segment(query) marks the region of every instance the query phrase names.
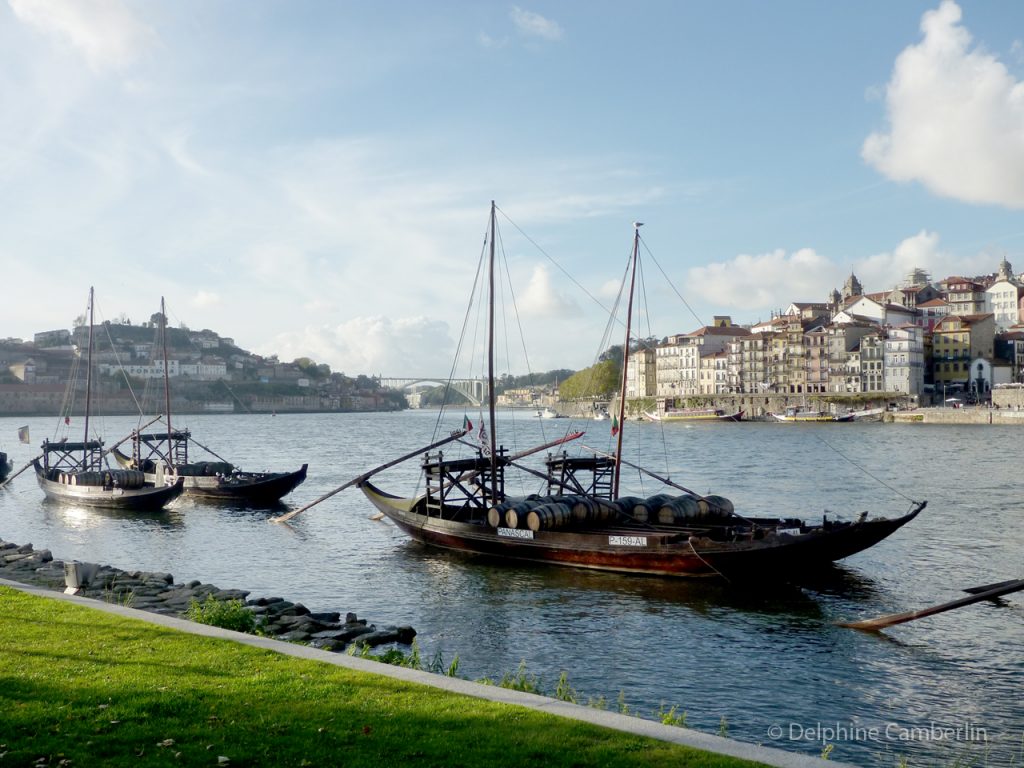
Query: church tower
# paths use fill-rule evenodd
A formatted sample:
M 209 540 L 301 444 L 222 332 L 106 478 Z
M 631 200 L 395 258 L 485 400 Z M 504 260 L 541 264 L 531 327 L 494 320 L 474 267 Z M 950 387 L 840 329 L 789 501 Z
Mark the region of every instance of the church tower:
M 843 285 L 842 298 L 845 300 L 855 296 L 859 296 L 863 295 L 863 289 L 860 282 L 852 272 Z

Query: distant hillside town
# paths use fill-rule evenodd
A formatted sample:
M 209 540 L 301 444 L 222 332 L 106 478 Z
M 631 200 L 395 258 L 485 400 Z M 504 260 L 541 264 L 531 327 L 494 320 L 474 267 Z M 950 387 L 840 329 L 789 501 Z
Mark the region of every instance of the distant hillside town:
M 275 356 L 263 357 L 237 347 L 233 340 L 209 330 L 195 331 L 184 328 L 167 328 L 167 367 L 172 410 L 183 413 L 361 411 L 397 410 L 408 406 L 402 393 L 382 388 L 376 379 L 362 375 L 350 377 L 304 358 L 285 364 Z M 81 317 L 74 329 L 37 332 L 31 342 L 15 339 L 0 339 L 0 415 L 56 415 L 62 412 L 67 395 L 76 400 L 71 412 L 84 412 L 84 376 L 81 372 L 81 351 L 88 348 L 89 326 Z M 99 408 L 106 414 L 134 414 L 139 412 L 162 413 L 165 407 L 163 346 L 160 337 L 160 317 L 158 313 L 138 326 L 126 319 L 94 325 L 94 390 Z
M 651 402 L 659 410 L 706 404 L 720 398 L 742 399 L 741 405 L 752 409 L 754 396 L 787 401 L 806 397 L 839 400 L 899 398 L 903 404 L 928 405 L 959 394 L 968 400 L 987 401 L 994 387 L 1024 383 L 1024 278 L 1004 259 L 994 274 L 970 277 L 952 276 L 935 282 L 923 269 L 914 269 L 899 288 L 867 293 L 854 273 L 822 303 L 797 302 L 750 327 L 734 324 L 729 316 L 716 316 L 712 324 L 689 332 L 644 341 L 631 350 L 627 372 L 626 400 Z M 194 331 L 181 327 L 167 329 L 168 371 L 173 410 L 180 413 L 365 411 L 396 410 L 410 406 L 405 394 L 382 385 L 380 378 L 358 375 L 353 378 L 305 358 L 288 363 L 250 353 L 210 330 Z M 76 393 L 85 385 L 68 388 L 80 366 L 80 350 L 87 348 L 89 328 L 81 317 L 73 330 L 37 332 L 32 341 L 0 339 L 0 415 L 61 413 L 67 392 Z M 140 399 L 149 413 L 162 413 L 164 364 L 159 339 L 160 315 L 138 326 L 124 318 L 94 326 L 96 387 L 107 413 L 137 413 Z M 557 389 L 574 371 L 563 369 L 536 377 L 505 377 L 496 404 L 508 407 L 534 407 L 571 399 Z M 432 399 L 410 393 L 415 405 L 453 396 L 437 391 Z M 617 395 L 614 375 L 598 395 Z
M 971 277 L 951 276 L 936 282 L 922 269 L 914 269 L 899 288 L 880 292 L 866 292 L 854 273 L 822 303 L 793 303 L 764 322 L 747 327 L 734 325 L 728 317 L 716 317 L 713 324 L 689 333 L 667 336 L 658 344 L 632 352 L 627 372 L 627 399 L 656 398 L 659 410 L 721 395 L 785 395 L 834 399 L 894 395 L 923 406 L 957 392 L 969 399 L 986 400 L 994 387 L 1024 382 L 1024 283 L 1004 258 L 995 274 Z

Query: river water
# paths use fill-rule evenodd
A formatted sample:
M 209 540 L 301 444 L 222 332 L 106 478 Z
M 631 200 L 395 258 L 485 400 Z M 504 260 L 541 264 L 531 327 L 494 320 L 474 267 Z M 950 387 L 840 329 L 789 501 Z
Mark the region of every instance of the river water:
M 0 493 L 0 538 L 51 549 L 56 558 L 106 563 L 120 568 L 171 572 L 177 581 L 195 580 L 300 601 L 313 610 L 353 611 L 379 624 L 412 623 L 425 658 L 459 659 L 460 676 L 497 679 L 524 663 L 550 693 L 563 670 L 582 701 L 601 699 L 646 717 L 675 706 L 690 727 L 815 755 L 832 745 L 832 758 L 872 766 L 1008 766 L 1024 766 L 1024 603 L 1019 592 L 999 604 L 979 604 L 871 634 L 839 628 L 833 622 L 917 609 L 958 598 L 965 587 L 1024 577 L 1024 500 L 1019 427 L 858 424 L 628 424 L 624 456 L 697 491 L 727 495 L 742 513 L 818 517 L 824 511 L 849 520 L 862 511 L 894 517 L 910 508 L 907 497 L 929 499 L 926 512 L 887 541 L 806 582 L 762 589 L 497 562 L 423 549 L 385 522 L 371 520 L 373 509 L 358 490 L 346 490 L 281 526 L 267 518 L 311 501 L 368 469 L 431 441 L 437 412 L 413 411 L 388 414 L 181 416 L 174 427 L 191 427 L 195 439 L 247 470 L 291 470 L 308 461 L 310 477 L 276 511 L 252 510 L 178 500 L 163 514 L 129 516 L 46 503 L 29 470 Z M 20 469 L 35 453 L 41 439 L 53 435 L 52 419 L 0 418 L 0 446 Z M 509 412 L 499 414 L 503 436 L 518 428 L 520 449 L 557 437 L 568 424 Z M 378 475 L 377 484 L 400 495 L 411 493 L 419 479 L 417 460 Z M 583 443 L 603 451 L 611 447 L 608 422 L 586 422 Z M 138 423 L 118 416 L 96 422 L 110 443 Z M 623 492 L 650 493 L 657 487 L 635 475 L 624 477 Z M 16 429 L 27 424 L 33 444 L 17 444 Z M 461 425 L 459 413 L 440 426 L 442 434 Z

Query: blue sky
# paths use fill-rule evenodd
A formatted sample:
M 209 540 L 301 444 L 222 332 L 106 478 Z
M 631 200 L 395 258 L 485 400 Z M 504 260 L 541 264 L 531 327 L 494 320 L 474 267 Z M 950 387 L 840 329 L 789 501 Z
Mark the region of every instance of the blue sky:
M 604 300 L 625 266 L 634 220 L 645 221 L 644 240 L 697 315 L 649 284 L 655 335 L 689 332 L 718 313 L 751 323 L 794 301 L 818 301 L 854 270 L 869 290 L 892 288 L 915 265 L 941 276 L 994 272 L 1002 257 L 1024 270 L 1024 5 L 1014 0 L 880 3 L 780 2 L 503 3 L 6 0 L 0 7 L 1 335 L 28 338 L 36 331 L 70 326 L 94 284 L 101 317 L 146 320 L 165 295 L 172 322 L 215 330 L 258 353 L 311 357 L 349 374 L 434 375 L 445 371 L 459 333 L 491 200 L 594 295 Z M 594 360 L 604 322 L 594 305 L 506 223 L 503 234 L 535 370 L 586 366 Z

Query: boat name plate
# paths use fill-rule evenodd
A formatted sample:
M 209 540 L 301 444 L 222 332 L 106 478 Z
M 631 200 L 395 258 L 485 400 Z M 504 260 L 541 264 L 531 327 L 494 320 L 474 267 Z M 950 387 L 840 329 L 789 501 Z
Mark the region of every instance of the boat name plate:
M 497 535 L 511 538 L 530 539 L 534 539 L 534 533 L 532 530 L 522 529 L 516 529 L 504 527 L 497 527 Z
M 797 536 L 801 534 L 801 528 L 777 528 L 777 533 L 781 535 L 786 535 Z
M 612 546 L 626 546 L 643 547 L 647 546 L 647 537 L 643 536 L 631 536 L 613 535 L 608 537 L 608 543 Z

